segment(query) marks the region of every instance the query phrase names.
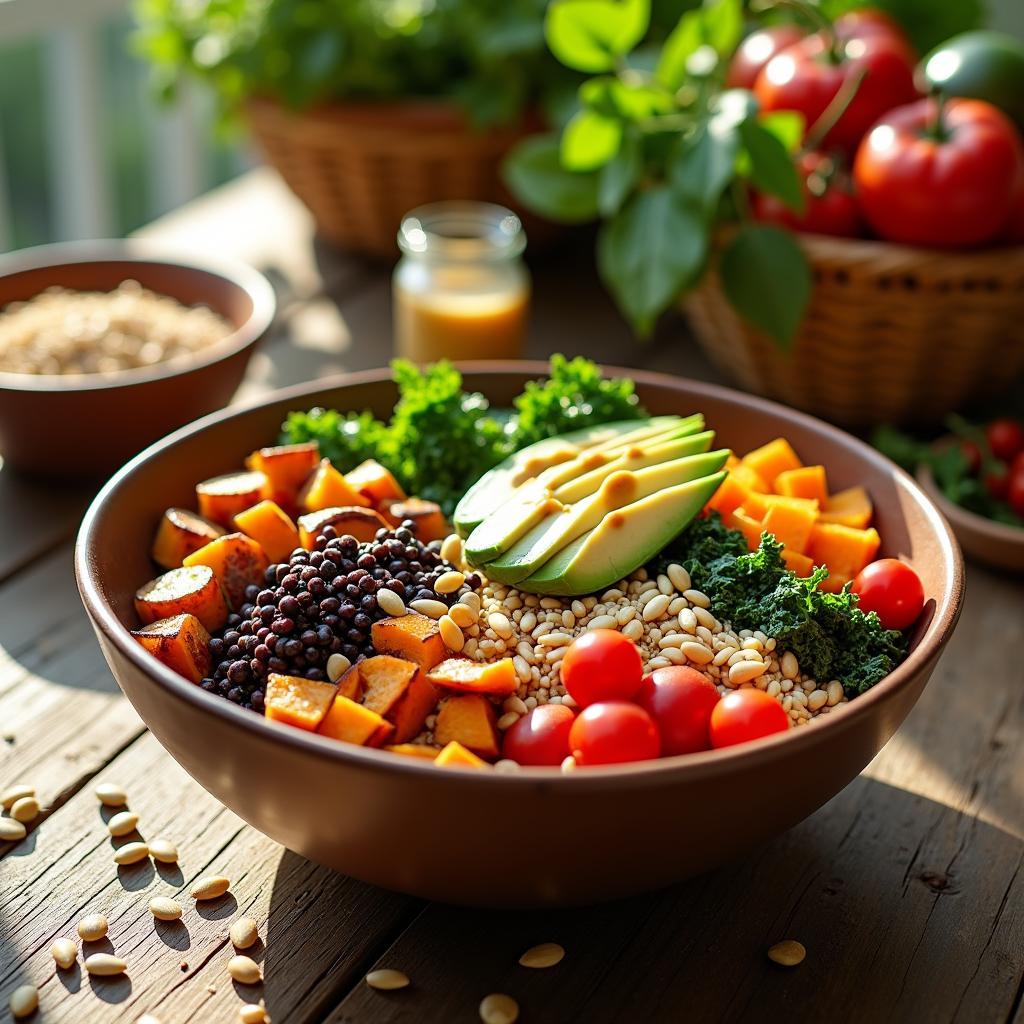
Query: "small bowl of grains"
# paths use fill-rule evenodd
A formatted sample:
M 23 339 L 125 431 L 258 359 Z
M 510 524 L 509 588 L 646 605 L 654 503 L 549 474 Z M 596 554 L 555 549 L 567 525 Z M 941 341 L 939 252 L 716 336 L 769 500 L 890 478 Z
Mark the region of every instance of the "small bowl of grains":
M 0 455 L 7 466 L 35 476 L 75 480 L 100 479 L 157 438 L 228 403 L 240 383 L 253 349 L 269 328 L 275 312 L 275 297 L 269 282 L 255 269 L 231 262 L 167 258 L 136 241 L 103 241 L 45 246 L 10 254 L 0 259 Z

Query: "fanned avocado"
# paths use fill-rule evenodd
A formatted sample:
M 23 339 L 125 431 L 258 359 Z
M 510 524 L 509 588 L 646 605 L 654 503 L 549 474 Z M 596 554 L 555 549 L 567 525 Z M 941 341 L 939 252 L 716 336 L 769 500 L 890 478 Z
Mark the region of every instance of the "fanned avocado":
M 729 455 L 727 449 L 663 461 L 635 470 L 617 469 L 602 479 L 597 490 L 570 505 L 559 503 L 502 555 L 486 564 L 483 569 L 490 578 L 507 583 L 516 583 L 526 578 L 578 537 L 597 527 L 611 514 L 642 499 L 690 481 L 705 478 L 721 469 Z
M 725 477 L 724 471 L 664 489 L 608 514 L 598 526 L 569 543 L 529 577 L 517 584 L 518 589 L 528 592 L 572 596 L 600 591 L 620 580 L 648 561 L 681 532 L 701 510 Z
M 600 447 L 627 437 L 640 438 L 664 431 L 682 420 L 677 416 L 661 416 L 643 420 L 618 421 L 546 439 L 515 452 L 483 476 L 466 492 L 455 510 L 453 521 L 458 532 L 465 537 L 508 498 L 510 492 L 526 480 L 540 474 L 544 469 L 573 458 L 581 451 Z

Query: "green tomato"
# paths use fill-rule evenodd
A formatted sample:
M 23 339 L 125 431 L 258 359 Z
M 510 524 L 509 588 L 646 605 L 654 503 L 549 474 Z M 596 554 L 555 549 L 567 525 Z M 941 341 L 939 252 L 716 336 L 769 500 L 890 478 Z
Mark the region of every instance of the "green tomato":
M 992 31 L 971 31 L 955 36 L 943 43 L 927 56 L 918 69 L 919 83 L 923 90 L 937 89 L 947 96 L 974 98 L 988 101 L 1002 110 L 1024 131 L 1024 44 L 1008 34 Z

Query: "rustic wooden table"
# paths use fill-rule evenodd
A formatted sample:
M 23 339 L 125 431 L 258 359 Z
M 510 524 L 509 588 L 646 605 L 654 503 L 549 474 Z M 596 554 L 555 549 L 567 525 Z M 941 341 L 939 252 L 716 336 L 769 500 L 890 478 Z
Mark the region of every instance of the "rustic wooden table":
M 967 605 L 956 634 L 915 712 L 863 775 L 809 820 L 737 863 L 667 891 L 611 905 L 558 913 L 483 913 L 454 909 L 380 891 L 316 866 L 256 833 L 192 782 L 147 732 L 107 671 L 80 604 L 72 574 L 72 541 L 88 494 L 27 484 L 0 469 L 0 788 L 18 781 L 34 783 L 45 809 L 24 842 L 0 845 L 0 1006 L 26 980 L 40 986 L 42 1020 L 77 1022 L 136 1021 L 148 1012 L 164 1023 L 235 1021 L 243 1001 L 264 997 L 276 1023 L 364 1021 L 472 1022 L 483 995 L 505 991 L 519 1000 L 522 1023 L 586 1021 L 1024 1021 L 1024 667 L 1024 593 L 1019 582 L 970 566 Z M 269 272 L 279 290 L 282 316 L 274 337 L 253 362 L 243 396 L 331 372 L 384 364 L 390 355 L 388 272 L 318 250 L 307 217 L 269 172 L 259 171 L 151 227 L 145 235 L 188 251 L 233 251 Z M 537 275 L 535 354 L 559 350 L 699 376 L 712 376 L 676 322 L 646 348 L 637 348 L 608 305 L 582 251 L 570 254 L 579 272 Z M 113 779 L 128 787 L 145 836 L 173 838 L 181 850 L 180 867 L 144 864 L 116 870 L 93 785 Z M 130 963 L 128 976 L 107 980 L 54 970 L 48 946 L 90 911 L 110 918 L 109 940 L 90 949 L 114 950 Z M 228 923 L 243 912 L 259 920 L 265 983 L 255 990 L 235 984 L 226 975 Z M 151 895 L 186 892 L 193 878 L 214 871 L 232 878 L 231 895 L 204 908 L 188 899 L 181 923 L 155 923 L 146 906 Z M 539 941 L 559 941 L 568 953 L 557 969 L 530 972 L 516 965 L 520 952 Z M 795 970 L 778 969 L 765 958 L 767 946 L 789 936 L 806 944 L 807 960 Z M 361 982 L 374 966 L 401 968 L 414 982 L 406 991 L 380 994 Z M 778 800 L 802 780 L 778 779 Z

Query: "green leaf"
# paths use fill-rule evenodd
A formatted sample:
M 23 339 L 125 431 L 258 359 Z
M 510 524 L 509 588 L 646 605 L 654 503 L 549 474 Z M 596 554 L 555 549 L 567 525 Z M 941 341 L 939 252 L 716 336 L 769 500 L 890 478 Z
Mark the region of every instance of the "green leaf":
M 604 165 L 617 154 L 622 139 L 623 127 L 620 120 L 586 108 L 577 113 L 566 126 L 561 138 L 560 157 L 563 166 L 571 171 L 592 171 Z
M 640 42 L 647 30 L 650 17 L 650 0 L 553 0 L 546 11 L 545 34 L 550 49 L 562 63 L 575 70 L 591 73 L 599 73 L 614 69 L 619 59 Z
M 734 127 L 723 119 L 712 119 L 707 125 L 679 144 L 669 166 L 669 175 L 672 186 L 677 193 L 694 201 L 707 217 L 713 216 L 722 193 L 732 178 L 739 146 L 739 138 Z
M 624 79 L 613 76 L 603 76 L 585 81 L 580 87 L 579 96 L 582 104 L 607 116 L 617 116 L 634 121 L 640 121 L 659 114 L 671 112 L 676 106 L 672 96 L 661 88 L 647 84 L 632 77 Z
M 766 113 L 759 116 L 758 120 L 761 126 L 777 138 L 789 153 L 795 153 L 803 140 L 806 126 L 805 118 L 800 112 L 780 110 Z
M 794 211 L 802 212 L 806 205 L 799 177 L 791 155 L 781 141 L 757 120 L 748 118 L 739 125 L 739 130 L 750 164 L 750 180 L 757 190 L 775 195 Z
M 552 220 L 568 223 L 577 223 L 594 219 L 598 214 L 597 189 L 597 174 L 570 171 L 562 166 L 559 156 L 559 140 L 557 134 L 531 136 L 515 147 L 505 160 L 502 167 L 504 181 L 514 195 L 531 210 Z
M 603 226 L 598 239 L 598 264 L 602 276 L 624 314 L 641 334 L 648 334 L 657 318 L 697 276 L 703 266 L 708 246 L 708 229 L 698 209 L 677 195 L 666 185 L 659 185 L 635 194 L 611 221 Z
M 726 296 L 737 311 L 754 326 L 769 335 L 784 348 L 788 348 L 803 317 L 812 289 L 811 273 L 803 252 L 791 234 L 780 228 L 771 225 L 749 224 L 742 227 L 724 250 L 720 264 L 720 273 Z
M 713 47 L 721 57 L 731 56 L 743 34 L 744 20 L 742 0 L 720 0 L 707 6 L 701 10 L 702 19 L 703 42 Z
M 601 216 L 609 217 L 617 213 L 629 193 L 639 181 L 643 169 L 642 150 L 640 141 L 633 132 L 627 131 L 623 136 L 621 145 L 615 157 L 602 168 L 599 179 L 598 192 L 598 203 Z
M 686 67 L 688 59 L 704 43 L 701 22 L 701 11 L 695 10 L 684 14 L 666 40 L 656 70 L 656 76 L 659 82 L 673 92 L 681 86 L 686 76 Z

